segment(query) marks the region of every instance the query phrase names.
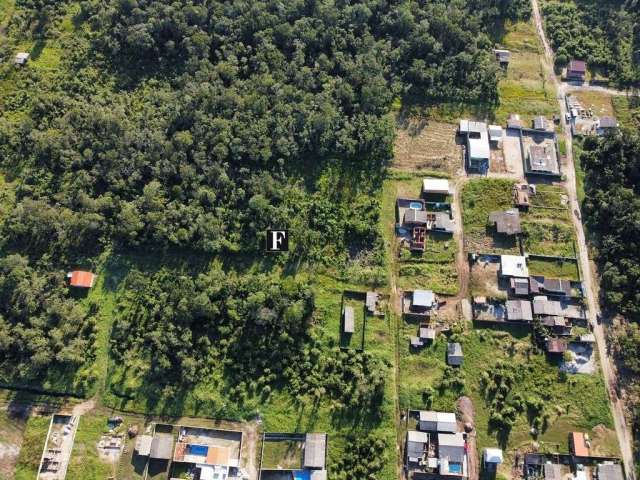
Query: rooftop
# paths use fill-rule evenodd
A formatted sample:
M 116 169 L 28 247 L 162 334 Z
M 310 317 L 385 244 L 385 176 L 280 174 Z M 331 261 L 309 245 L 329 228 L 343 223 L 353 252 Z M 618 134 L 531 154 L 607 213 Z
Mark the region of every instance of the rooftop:
M 567 349 L 567 343 L 563 339 L 552 338 L 547 341 L 547 352 L 552 353 L 564 353 Z
M 531 145 L 529 151 L 529 163 L 532 171 L 543 172 L 557 172 L 557 163 L 555 157 L 555 150 L 552 146 L 544 145 Z
M 501 273 L 503 276 L 514 277 L 528 277 L 529 275 L 527 264 L 524 256 L 508 255 L 501 255 L 500 259 L 501 263 Z
M 326 454 L 326 434 L 322 433 L 308 433 L 305 438 L 304 457 L 304 468 L 316 468 L 323 469 L 325 468 Z
M 73 271 L 66 274 L 69 279 L 69 283 L 72 287 L 85 288 L 89 288 L 93 287 L 96 277 L 93 273 L 85 271 Z
M 460 343 L 454 342 L 456 343 L 448 343 L 447 349 L 449 357 L 450 356 L 462 357 L 463 353 L 462 348 Z
M 422 224 L 426 224 L 428 221 L 428 213 L 423 210 L 416 210 L 410 208 L 405 211 L 404 220 L 405 223 Z
M 513 321 L 532 321 L 533 319 L 532 309 L 530 301 L 526 300 L 507 300 L 506 305 L 506 311 L 507 319 Z
M 618 127 L 618 123 L 615 117 L 607 116 L 602 116 L 604 117 L 600 117 L 598 124 L 599 124 L 599 128 L 616 128 Z
M 620 464 L 608 463 L 598 464 L 597 470 L 598 474 L 597 476 L 598 480 L 623 480 L 624 478 L 622 468 Z
M 569 62 L 568 69 L 570 72 L 581 73 L 586 73 L 586 62 L 581 60 L 572 60 Z
M 435 296 L 432 290 L 414 290 L 412 298 L 412 305 L 414 306 L 432 308 L 435 302 Z
M 449 180 L 440 178 L 423 178 L 423 187 L 423 193 L 450 194 Z
M 589 449 L 586 444 L 585 437 L 584 433 L 580 432 L 572 432 L 571 434 L 570 441 L 572 452 L 575 456 L 582 457 L 589 457 Z
M 503 454 L 501 449 L 495 448 L 484 448 L 484 459 L 485 463 L 501 464 L 503 461 Z
M 150 450 L 150 457 L 153 459 L 157 459 L 168 460 L 172 458 L 173 450 L 173 435 L 166 433 L 156 433 L 153 437 Z
M 521 226 L 519 212 L 517 209 L 510 209 L 505 211 L 499 211 L 491 212 L 489 216 L 489 222 L 494 225 L 498 233 L 508 235 L 513 235 L 521 233 Z

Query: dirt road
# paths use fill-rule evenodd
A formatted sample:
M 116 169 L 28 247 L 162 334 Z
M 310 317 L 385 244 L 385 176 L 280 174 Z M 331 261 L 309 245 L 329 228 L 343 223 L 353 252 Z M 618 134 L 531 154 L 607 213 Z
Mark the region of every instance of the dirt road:
M 571 210 L 579 215 L 571 215 L 577 233 L 580 267 L 582 274 L 582 280 L 587 294 L 588 312 L 589 321 L 593 327 L 593 331 L 596 337 L 599 356 L 611 406 L 616 431 L 628 480 L 635 480 L 635 471 L 632 447 L 632 436 L 625 417 L 625 405 L 618 397 L 614 388 L 617 383 L 616 376 L 612 361 L 607 352 L 605 335 L 602 326 L 595 320 L 600 308 L 597 303 L 598 294 L 597 285 L 594 279 L 588 256 L 588 250 L 583 227 L 581 220 L 580 207 L 577 194 L 575 170 L 572 147 L 572 134 L 566 127 L 564 133 L 566 141 L 566 165 L 563 166 L 566 177 L 565 183 L 569 196 Z M 553 70 L 553 53 L 545 34 L 539 7 L 538 0 L 532 0 L 533 13 L 538 33 L 544 47 L 545 55 L 543 63 L 548 76 L 558 92 L 558 100 L 563 119 L 566 112 L 564 97 L 565 88 L 561 85 Z

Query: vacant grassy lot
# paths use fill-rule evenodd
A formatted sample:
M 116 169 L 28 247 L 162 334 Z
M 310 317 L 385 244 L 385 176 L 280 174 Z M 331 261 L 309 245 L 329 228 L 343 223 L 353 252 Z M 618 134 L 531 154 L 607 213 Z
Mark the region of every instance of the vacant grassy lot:
M 15 477 L 16 480 L 33 480 L 36 478 L 49 426 L 51 420 L 51 416 L 35 416 L 29 418 L 26 424 L 22 445 L 16 466 Z
M 580 102 L 583 107 L 588 110 L 591 109 L 595 116 L 610 116 L 614 115 L 614 110 L 612 102 L 612 96 L 605 93 L 594 91 L 577 91 L 572 93 Z
M 640 128 L 640 98 L 634 97 L 629 98 L 621 96 L 611 98 L 615 115 L 621 125 L 621 126 L 631 128 Z
M 515 24 L 507 25 L 506 33 L 501 42 L 502 46 L 512 52 L 509 66 L 499 85 L 500 104 L 495 112 L 495 121 L 499 124 L 505 124 L 510 113 L 519 113 L 522 119 L 528 124 L 535 115 L 543 115 L 550 117 L 559 112 L 554 90 L 551 84 L 546 81 L 542 65 L 542 49 L 532 20 L 528 22 L 519 22 Z
M 537 259 L 529 259 L 528 262 L 529 273 L 532 275 L 539 275 L 556 278 L 572 280 L 578 280 L 580 279 L 577 262 L 571 261 L 560 261 Z
M 457 126 L 453 123 L 445 123 L 408 116 L 400 118 L 397 123 L 398 127 L 394 151 L 394 168 L 402 170 L 436 170 L 448 173 L 452 175 L 462 167 L 461 151 L 459 146 L 455 143 Z
M 267 469 L 301 469 L 303 460 L 302 457 L 303 448 L 303 442 L 292 440 L 269 440 L 264 442 L 262 464 L 262 468 Z
M 68 478 L 80 478 L 88 480 L 101 480 L 112 476 L 116 473 L 117 467 L 117 463 L 110 463 L 100 458 L 98 454 L 97 445 L 102 434 L 108 432 L 107 423 L 108 416 L 102 415 L 83 415 L 80 420 L 67 472 Z

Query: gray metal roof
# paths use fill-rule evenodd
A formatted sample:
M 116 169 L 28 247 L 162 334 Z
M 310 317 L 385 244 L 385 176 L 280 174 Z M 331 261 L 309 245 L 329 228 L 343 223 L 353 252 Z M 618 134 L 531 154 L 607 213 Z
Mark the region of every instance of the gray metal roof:
M 531 303 L 527 300 L 507 300 L 506 305 L 507 320 L 518 321 L 532 321 L 533 317 Z
M 427 212 L 422 210 L 406 209 L 404 217 L 404 223 L 413 223 L 426 224 L 428 220 Z
M 325 468 L 326 454 L 326 434 L 322 433 L 308 433 L 305 438 L 304 459 L 304 468 L 316 468 L 323 469 Z
M 153 438 L 151 445 L 150 458 L 168 460 L 172 458 L 173 454 L 173 446 L 174 440 L 172 434 L 162 433 L 156 433 Z
M 521 225 L 519 211 L 516 209 L 510 209 L 505 211 L 499 211 L 491 212 L 489 216 L 489 222 L 494 225 L 498 233 L 509 235 L 513 235 L 521 233 Z
M 355 320 L 354 319 L 354 311 L 353 307 L 349 306 L 345 306 L 343 314 L 344 324 L 344 329 L 345 333 L 353 333 L 354 331 Z
M 607 463 L 598 465 L 598 480 L 623 480 L 624 478 L 621 465 L 620 464 Z
M 548 146 L 532 145 L 529 150 L 529 162 L 531 170 L 535 171 L 556 173 L 558 170 L 554 149 Z
M 544 463 L 544 480 L 561 480 L 561 464 L 556 464 Z
M 448 343 L 448 355 L 454 357 L 462 357 L 463 353 L 462 348 L 460 343 L 454 342 L 456 343 Z

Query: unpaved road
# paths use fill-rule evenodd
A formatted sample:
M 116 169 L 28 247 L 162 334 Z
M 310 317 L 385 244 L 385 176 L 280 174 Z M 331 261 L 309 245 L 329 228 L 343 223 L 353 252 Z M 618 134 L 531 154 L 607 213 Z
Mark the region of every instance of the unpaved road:
M 596 316 L 599 311 L 599 307 L 597 303 L 597 285 L 594 280 L 588 256 L 588 250 L 582 223 L 576 185 L 575 168 L 573 159 L 571 131 L 565 128 L 564 133 L 566 141 L 566 165 L 563 166 L 566 177 L 566 186 L 569 196 L 571 211 L 578 213 L 572 217 L 578 239 L 579 257 L 583 283 L 587 294 L 588 312 L 588 317 L 596 337 L 599 356 L 610 402 L 616 431 L 622 455 L 627 480 L 635 480 L 635 470 L 632 446 L 632 435 L 626 420 L 624 403 L 617 395 L 615 388 L 617 381 L 612 361 L 607 352 L 605 335 L 602 326 L 596 320 Z M 553 53 L 545 34 L 539 7 L 538 0 L 532 0 L 533 14 L 539 36 L 544 46 L 545 53 L 543 65 L 548 76 L 559 93 L 558 100 L 563 119 L 566 112 L 564 97 L 564 89 L 553 71 Z
M 477 449 L 475 421 L 475 412 L 472 400 L 466 396 L 461 396 L 457 402 L 457 407 L 462 425 L 459 426 L 463 429 L 466 424 L 470 424 L 473 426 L 473 430 L 468 433 L 468 476 L 470 480 L 478 480 L 480 475 L 479 458 L 479 453 Z

